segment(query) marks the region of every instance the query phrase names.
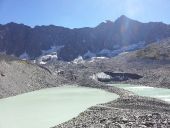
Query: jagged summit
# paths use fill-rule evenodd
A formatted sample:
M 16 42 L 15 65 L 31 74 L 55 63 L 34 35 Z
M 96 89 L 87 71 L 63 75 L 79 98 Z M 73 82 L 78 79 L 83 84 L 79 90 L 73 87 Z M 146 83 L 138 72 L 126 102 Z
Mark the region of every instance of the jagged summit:
M 98 25 L 97 27 L 104 26 L 113 25 L 115 23 L 126 22 L 124 21 L 133 20 L 124 15 L 122 15 L 114 21 L 108 20 L 106 20 Z
M 142 23 L 140 22 L 135 20 L 128 17 L 124 15 L 121 15 L 120 17 L 116 19 L 114 23 L 117 24 L 122 24 L 131 23 L 133 24 L 138 23 Z
M 117 21 L 121 20 L 119 21 L 124 20 L 129 20 L 131 18 L 126 17 L 128 16 L 122 15 L 116 19 L 116 21 L 119 20 Z

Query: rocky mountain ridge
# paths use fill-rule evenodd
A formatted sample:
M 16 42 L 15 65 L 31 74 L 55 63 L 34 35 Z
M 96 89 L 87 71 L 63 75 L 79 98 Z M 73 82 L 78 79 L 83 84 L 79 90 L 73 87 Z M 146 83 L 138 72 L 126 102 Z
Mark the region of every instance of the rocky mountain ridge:
M 124 15 L 120 17 L 115 21 L 108 21 L 104 22 L 93 28 L 85 27 L 87 28 L 79 28 L 71 29 L 63 27 L 51 25 L 47 26 L 36 26 L 32 28 L 23 24 L 9 23 L 4 25 L 0 25 L 0 52 L 10 55 L 14 55 L 18 57 L 24 57 L 28 59 L 34 59 L 40 56 L 45 52 L 42 51 L 47 51 L 55 47 L 64 46 L 59 49 L 55 51 L 57 54 L 57 59 L 67 61 L 71 61 L 78 57 L 78 56 L 82 56 L 86 58 L 93 56 L 112 56 L 124 51 L 130 51 L 136 49 L 144 46 L 150 43 L 170 36 L 170 25 L 165 24 L 160 22 L 155 22 L 143 23 L 130 19 Z M 139 44 L 136 46 L 134 45 Z

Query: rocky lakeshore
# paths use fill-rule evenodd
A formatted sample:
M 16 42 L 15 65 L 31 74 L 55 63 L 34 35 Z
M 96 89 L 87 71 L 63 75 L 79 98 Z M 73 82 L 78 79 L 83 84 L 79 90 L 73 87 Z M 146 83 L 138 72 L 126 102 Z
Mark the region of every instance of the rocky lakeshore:
M 84 112 L 83 112 L 76 117 L 68 121 L 53 128 L 169 128 L 170 126 L 170 104 L 155 99 L 143 97 L 134 96 L 130 96 L 130 97 L 123 98 L 119 98 L 116 100 L 105 104 L 101 104 L 90 108 Z
M 166 113 L 159 113 L 152 111 L 151 113 L 151 111 L 131 110 L 126 109 L 108 108 L 97 108 L 97 107 L 91 110 L 88 110 L 83 113 L 81 113 L 78 117 L 71 120 L 63 124 L 59 125 L 53 128 L 169 128 L 170 126 L 170 115 Z

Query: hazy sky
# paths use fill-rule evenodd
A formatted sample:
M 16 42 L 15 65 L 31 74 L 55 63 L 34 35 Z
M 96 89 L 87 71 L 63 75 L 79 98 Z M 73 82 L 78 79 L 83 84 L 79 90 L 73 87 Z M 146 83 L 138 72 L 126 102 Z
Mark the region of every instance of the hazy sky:
M 129 17 L 143 22 L 156 21 L 161 21 L 170 24 L 170 0 L 0 0 L 0 24 L 4 24 L 13 21 L 13 22 L 22 23 L 32 26 L 39 25 L 47 25 L 51 24 L 73 28 L 76 27 L 83 27 L 87 26 L 92 27 L 97 25 L 101 22 L 107 20 L 111 20 L 113 21 L 121 15 L 123 14 Z

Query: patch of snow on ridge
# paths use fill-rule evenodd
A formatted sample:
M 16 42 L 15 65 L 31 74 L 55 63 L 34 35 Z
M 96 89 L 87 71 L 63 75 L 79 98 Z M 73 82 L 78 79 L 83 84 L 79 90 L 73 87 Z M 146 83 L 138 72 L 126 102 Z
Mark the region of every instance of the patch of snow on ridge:
M 28 60 L 29 58 L 29 56 L 26 52 L 26 51 L 18 57 L 23 60 Z
M 141 42 L 127 46 L 122 48 L 123 51 L 129 51 L 139 49 L 139 48 L 143 48 L 145 46 L 145 42 L 144 41 L 142 42 L 141 40 Z
M 110 54 L 111 52 L 112 51 L 107 49 L 103 49 L 98 53 L 101 54 Z
M 59 59 L 58 58 L 58 54 L 57 56 L 58 49 L 59 50 L 65 46 L 63 45 L 59 46 L 53 46 L 48 50 L 42 50 L 42 56 L 39 57 L 36 62 L 40 64 L 45 64 L 50 61 L 55 60 Z
M 84 63 L 84 60 L 82 56 L 78 56 L 77 58 L 72 61 L 72 62 L 76 64 L 83 63 Z
M 88 61 L 90 62 L 94 62 L 98 60 L 109 59 L 106 57 L 93 57 Z
M 115 50 L 102 49 L 98 54 L 97 52 L 97 55 L 111 57 L 118 55 L 122 53 L 128 53 L 126 52 L 137 50 L 145 47 L 146 43 L 143 41 L 141 41 L 138 43 L 126 46 L 123 47 Z
M 124 55 L 130 52 L 123 52 L 118 55 Z
M 53 46 L 48 50 L 42 50 L 42 54 L 45 55 L 51 53 L 56 52 L 65 46 L 63 45 L 59 46 Z
M 84 54 L 83 58 L 84 57 L 85 58 L 89 58 L 96 57 L 96 54 L 93 53 L 88 50 L 88 52 Z
M 52 55 L 54 54 L 50 55 L 48 55 L 42 56 L 39 60 L 39 64 L 45 64 L 49 61 L 57 59 L 55 60 L 59 59 L 58 58 L 57 54 Z

